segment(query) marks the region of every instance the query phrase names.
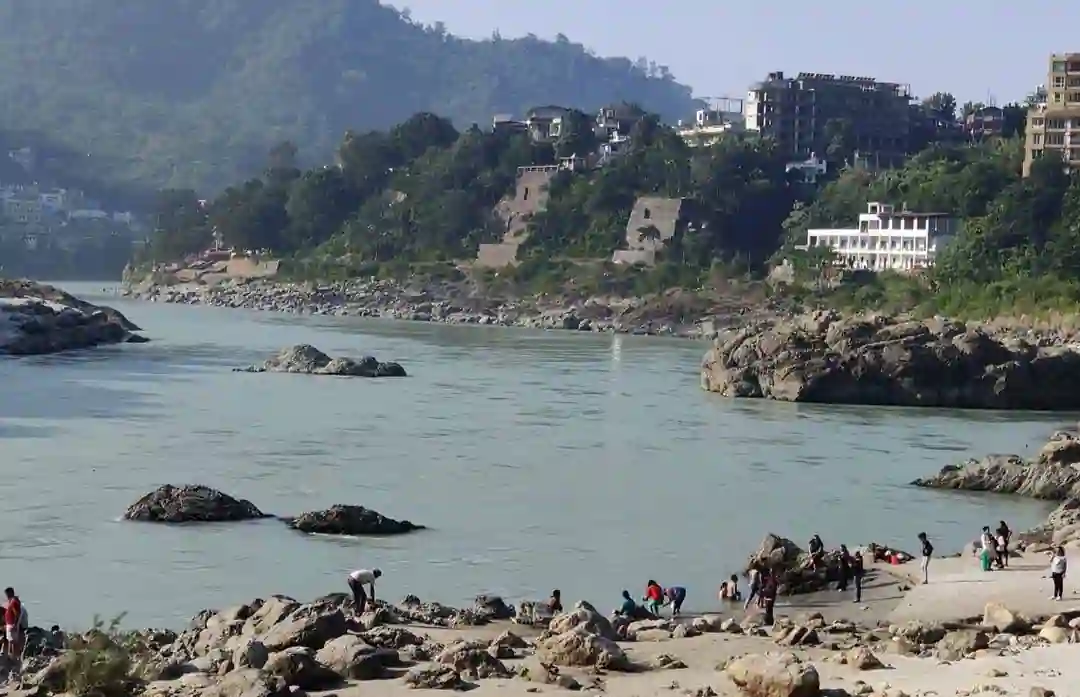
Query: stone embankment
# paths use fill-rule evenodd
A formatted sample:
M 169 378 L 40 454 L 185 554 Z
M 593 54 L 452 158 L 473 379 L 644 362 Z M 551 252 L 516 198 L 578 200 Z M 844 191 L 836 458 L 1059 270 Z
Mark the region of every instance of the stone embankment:
M 226 282 L 215 285 L 184 285 L 128 284 L 124 293 L 134 298 L 161 302 L 304 314 L 384 318 L 428 322 L 670 336 L 696 338 L 713 336 L 715 326 L 740 326 L 749 320 L 775 314 L 772 307 L 752 309 L 736 301 L 709 301 L 689 292 L 674 290 L 656 296 L 627 298 L 612 296 L 595 297 L 537 296 L 526 298 L 503 298 L 486 296 L 472 284 L 418 280 L 407 283 L 370 279 L 318 285 L 284 283 L 260 280 Z
M 701 370 L 702 388 L 730 397 L 746 397 L 798 402 L 1022 410 L 1080 410 L 1080 351 L 1063 336 L 1022 337 L 941 318 L 919 321 L 878 315 L 845 316 L 833 311 L 821 311 L 789 319 L 758 323 L 719 339 L 704 357 Z
M 136 333 L 142 330 L 112 308 L 93 305 L 51 286 L 23 280 L 0 280 L 0 354 L 21 356 L 49 354 L 109 344 L 144 342 L 148 340 Z

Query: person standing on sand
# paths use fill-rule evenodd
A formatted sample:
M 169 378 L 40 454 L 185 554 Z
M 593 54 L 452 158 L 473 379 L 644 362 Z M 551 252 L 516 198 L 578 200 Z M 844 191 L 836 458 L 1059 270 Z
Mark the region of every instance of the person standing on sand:
M 365 612 L 369 599 L 373 605 L 375 602 L 375 580 L 381 577 L 382 573 L 379 569 L 368 570 L 364 569 L 358 569 L 349 574 L 348 579 L 348 585 L 353 595 L 357 616 L 361 615 Z M 370 598 L 365 592 L 364 585 L 367 584 L 370 586 Z
M 850 571 L 855 587 L 855 603 L 861 603 L 862 591 L 862 584 L 864 573 L 864 566 L 863 551 L 858 551 L 851 559 L 851 566 Z
M 753 562 L 750 566 L 748 573 L 749 578 L 748 582 L 749 586 L 748 594 L 744 606 L 744 611 L 748 609 L 752 601 L 756 599 L 760 601 L 761 571 L 757 562 Z
M 1053 584 L 1053 595 L 1051 599 L 1055 601 L 1059 601 L 1063 599 L 1063 584 L 1067 569 L 1067 561 L 1064 548 L 1059 546 L 1054 551 L 1051 557 L 1050 568 L 1050 573 Z
M 774 612 L 775 601 L 778 590 L 777 586 L 778 582 L 774 574 L 771 570 L 766 569 L 762 574 L 761 600 L 764 611 L 764 624 L 769 627 L 775 623 Z
M 925 532 L 921 532 L 917 535 L 921 545 L 921 569 L 923 577 L 923 585 L 928 584 L 928 571 L 931 559 L 934 549 Z
M 996 544 L 988 526 L 983 526 L 980 542 L 982 549 L 980 557 L 983 571 L 991 571 L 996 561 Z
M 1008 548 L 1011 537 L 1011 531 L 1005 521 L 1000 521 L 996 531 L 999 562 L 1002 568 L 1008 568 L 1009 552 Z
M 836 590 L 842 592 L 847 591 L 847 586 L 851 576 L 851 556 L 846 546 L 842 544 L 838 554 L 838 570 L 839 576 Z

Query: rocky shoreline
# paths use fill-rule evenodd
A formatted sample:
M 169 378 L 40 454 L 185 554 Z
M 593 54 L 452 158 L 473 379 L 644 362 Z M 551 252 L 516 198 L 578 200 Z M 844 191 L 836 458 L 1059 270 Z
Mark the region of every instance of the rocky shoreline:
M 0 279 L 0 355 L 23 356 L 42 355 L 119 343 L 141 343 L 149 340 L 137 333 L 142 330 L 116 310 L 88 303 L 52 286 L 25 280 L 12 280 Z
M 166 285 L 144 282 L 126 283 L 123 292 L 127 297 L 149 301 L 300 314 L 380 318 L 423 322 L 613 333 L 690 338 L 714 337 L 718 327 L 740 326 L 751 320 L 774 315 L 778 310 L 767 305 L 754 309 L 734 301 L 710 300 L 680 289 L 649 297 L 586 296 L 536 296 L 524 298 L 495 297 L 481 293 L 474 284 L 416 279 L 408 282 L 372 279 L 320 284 L 278 282 L 259 279 L 206 285 L 194 283 Z

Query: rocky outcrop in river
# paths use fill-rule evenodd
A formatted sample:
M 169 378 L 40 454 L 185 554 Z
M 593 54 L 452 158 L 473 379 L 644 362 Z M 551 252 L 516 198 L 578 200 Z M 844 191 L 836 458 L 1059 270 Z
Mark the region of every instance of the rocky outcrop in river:
M 1080 353 L 1071 346 L 1040 346 L 1016 337 L 997 336 L 979 328 L 940 318 L 923 321 L 902 320 L 885 316 L 845 317 L 834 311 L 822 311 L 785 320 L 751 326 L 717 342 L 704 358 L 701 370 L 702 388 L 730 397 L 749 397 L 801 402 L 1027 410 L 1080 410 Z
M 277 355 L 261 364 L 236 369 L 237 372 L 251 372 L 258 373 L 269 372 L 350 377 L 405 377 L 407 372 L 396 362 L 381 362 L 370 356 L 364 357 L 358 361 L 350 358 L 332 358 L 311 345 L 304 344 L 284 349 Z
M 424 529 L 423 525 L 417 525 L 407 520 L 397 520 L 384 516 L 380 513 L 362 506 L 346 505 L 337 505 L 325 510 L 305 513 L 297 517 L 284 519 L 288 526 L 301 532 L 312 534 L 341 535 L 396 535 Z
M 124 514 L 124 519 L 132 521 L 176 524 L 181 523 L 230 522 L 257 519 L 269 517 L 249 501 L 236 499 L 220 491 L 201 485 L 188 485 L 182 486 L 164 485 L 142 497 L 128 508 Z
M 1041 449 L 1035 458 L 1029 460 L 1016 455 L 992 455 L 958 464 L 945 466 L 937 475 L 916 480 L 911 483 L 918 487 L 1015 494 L 1035 498 L 1058 501 L 1070 498 L 1080 498 L 1080 434 L 1074 431 L 1058 431 Z
M 118 312 L 110 308 L 93 305 L 51 286 L 23 280 L 0 280 L 0 354 L 21 356 L 49 354 L 107 344 L 146 342 L 145 338 L 135 333 L 141 330 Z

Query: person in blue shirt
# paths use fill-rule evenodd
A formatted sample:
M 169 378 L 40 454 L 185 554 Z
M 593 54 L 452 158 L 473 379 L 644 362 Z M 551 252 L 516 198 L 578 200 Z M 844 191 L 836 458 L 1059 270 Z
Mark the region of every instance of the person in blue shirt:
M 666 589 L 664 593 L 666 600 L 665 605 L 672 605 L 672 616 L 676 617 L 680 614 L 681 608 L 686 597 L 686 588 L 678 586 L 671 586 Z
M 639 613 L 638 606 L 627 590 L 622 590 L 622 596 L 623 600 L 618 612 L 620 615 L 631 618 L 636 617 Z

